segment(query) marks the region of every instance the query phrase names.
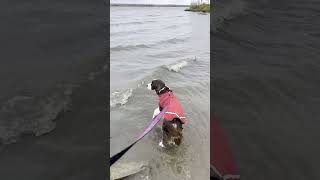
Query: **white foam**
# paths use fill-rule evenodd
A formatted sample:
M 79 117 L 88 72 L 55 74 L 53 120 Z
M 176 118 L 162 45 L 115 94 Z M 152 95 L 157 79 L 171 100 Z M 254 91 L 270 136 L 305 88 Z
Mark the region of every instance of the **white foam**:
M 37 136 L 47 133 L 51 131 L 55 128 L 56 124 L 54 120 L 57 118 L 58 114 L 69 109 L 70 109 L 71 96 L 72 92 L 72 87 L 67 87 L 67 85 L 63 91 L 58 91 L 54 92 L 46 97 L 38 97 L 18 95 L 13 97 L 6 102 L 0 105 L 0 119 L 3 121 L 0 121 L 0 142 L 2 141 L 3 144 L 8 144 L 13 143 L 18 141 L 22 133 L 33 134 Z
M 126 90 L 112 92 L 110 98 L 110 107 L 114 107 L 118 105 L 123 105 L 127 103 L 129 99 L 132 95 L 133 90 L 131 88 L 129 89 L 124 89 Z
M 170 71 L 178 72 L 184 67 L 188 65 L 188 62 L 186 61 L 181 61 L 175 64 L 170 65 L 166 65 L 166 68 Z

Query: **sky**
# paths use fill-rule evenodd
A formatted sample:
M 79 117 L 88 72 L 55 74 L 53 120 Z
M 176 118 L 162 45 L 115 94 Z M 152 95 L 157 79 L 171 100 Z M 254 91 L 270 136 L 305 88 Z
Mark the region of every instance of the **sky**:
M 111 3 L 128 4 L 171 4 L 184 5 L 188 5 L 192 2 L 197 2 L 197 0 L 110 0 Z M 207 0 L 203 0 L 203 2 L 207 2 Z

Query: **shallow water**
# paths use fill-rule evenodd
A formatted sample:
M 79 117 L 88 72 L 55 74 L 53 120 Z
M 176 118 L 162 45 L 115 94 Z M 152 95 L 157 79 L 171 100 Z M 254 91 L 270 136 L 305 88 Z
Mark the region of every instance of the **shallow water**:
M 105 107 L 107 103 L 104 98 L 108 96 L 107 76 L 105 46 L 106 40 L 105 23 L 105 7 L 96 5 L 102 1 L 72 0 L 67 2 L 55 1 L 16 1 L 0 1 L 0 19 L 3 25 L 0 31 L 0 44 L 1 50 L 0 69 L 0 179 L 11 180 L 21 179 L 28 180 L 38 180 L 75 179 L 79 180 L 98 179 L 103 179 L 106 173 L 105 146 L 107 135 L 107 124 Z
M 320 95 L 319 78 L 320 73 L 319 64 L 319 36 L 319 15 L 320 2 L 311 0 L 301 1 L 275 1 L 271 0 L 251 1 L 226 0 L 217 2 L 212 26 L 213 50 L 212 57 L 214 61 L 213 72 L 213 83 L 214 89 L 212 105 L 217 116 L 218 123 L 224 128 L 236 157 L 242 179 L 258 179 L 262 180 L 273 179 L 319 179 L 320 175 L 317 168 L 317 164 L 320 160 L 318 154 L 320 150 L 319 143 L 315 143 L 319 137 L 319 118 Z
M 66 3 L 54 2 L 7 2 L 1 3 L 1 16 L 0 21 L 7 25 L 0 29 L 1 38 L 0 79 L 1 83 L 0 94 L 0 144 L 8 144 L 18 141 L 21 135 L 25 133 L 39 136 L 52 131 L 56 126 L 55 119 L 59 113 L 67 110 L 70 103 L 70 96 L 81 81 L 88 80 L 88 74 L 95 71 L 96 66 L 102 67 L 105 63 L 103 51 L 104 41 L 101 36 L 104 32 L 102 26 L 103 15 L 94 4 L 83 0 L 78 5 L 74 5 L 73 2 Z
M 210 19 L 209 15 L 203 15 L 196 13 L 186 12 L 180 7 L 111 7 L 110 37 L 111 61 L 111 90 L 110 94 L 111 118 L 111 141 L 110 152 L 112 156 L 133 141 L 143 131 L 151 117 L 158 103 L 158 98 L 155 93 L 147 90 L 146 85 L 153 79 L 162 79 L 176 94 L 184 107 L 187 123 L 184 127 L 184 140 L 181 146 L 173 150 L 163 150 L 158 145 L 162 135 L 161 128 L 161 123 L 149 134 L 129 151 L 120 161 L 136 161 L 145 160 L 149 162 L 151 167 L 151 174 L 147 177 L 154 179 L 209 179 L 209 105 L 210 87 L 209 72 L 210 62 L 209 27 Z

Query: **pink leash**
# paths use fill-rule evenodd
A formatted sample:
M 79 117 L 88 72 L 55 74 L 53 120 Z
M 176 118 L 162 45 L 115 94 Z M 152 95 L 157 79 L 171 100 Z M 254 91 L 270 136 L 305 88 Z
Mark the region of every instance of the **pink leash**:
M 168 104 L 157 116 L 153 118 L 147 127 L 138 137 L 136 141 L 124 149 L 120 152 L 114 155 L 110 158 L 110 166 L 121 158 L 130 148 L 140 140 L 151 131 L 160 120 L 161 118 L 166 112 L 171 101 L 171 99 Z

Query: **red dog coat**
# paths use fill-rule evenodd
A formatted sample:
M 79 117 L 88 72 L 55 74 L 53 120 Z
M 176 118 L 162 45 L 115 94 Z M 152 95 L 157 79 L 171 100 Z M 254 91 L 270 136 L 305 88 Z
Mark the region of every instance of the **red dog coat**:
M 174 118 L 178 118 L 181 120 L 182 124 L 184 124 L 186 123 L 186 119 L 184 115 L 183 109 L 179 101 L 173 93 L 169 91 L 159 96 L 159 104 L 161 108 L 163 108 L 167 105 L 169 104 L 167 111 L 164 116 L 163 116 L 166 121 L 170 121 L 174 119 Z M 170 101 L 170 105 L 169 103 Z

